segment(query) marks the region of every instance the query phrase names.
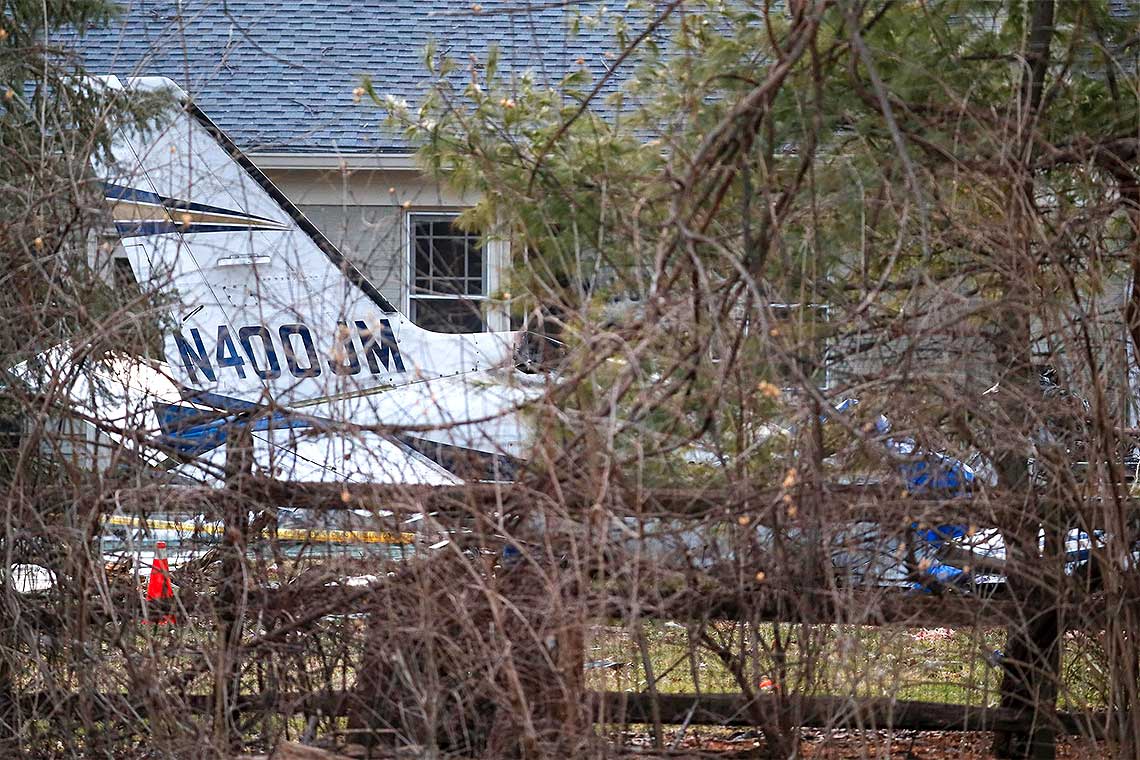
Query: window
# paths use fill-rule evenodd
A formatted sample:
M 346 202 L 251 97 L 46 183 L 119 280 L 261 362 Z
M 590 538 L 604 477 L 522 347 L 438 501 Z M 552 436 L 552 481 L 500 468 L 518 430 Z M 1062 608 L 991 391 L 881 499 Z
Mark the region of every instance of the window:
M 128 293 L 133 296 L 140 294 L 140 286 L 135 276 L 131 265 L 129 259 L 124 256 L 116 256 L 113 260 L 112 281 L 115 288 L 121 293 Z
M 463 231 L 454 224 L 454 214 L 409 214 L 408 220 L 410 260 L 409 315 L 412 321 L 423 328 L 441 332 L 463 333 L 483 331 L 488 328 L 484 307 L 489 289 L 487 257 L 478 235 Z
M 787 304 L 769 304 L 778 329 L 785 333 L 785 342 L 793 353 L 790 359 L 801 374 L 814 380 L 817 387 L 822 390 L 829 388 L 831 379 L 826 325 L 830 316 L 829 305 L 816 303 L 804 304 L 791 303 Z M 786 364 L 777 367 L 777 377 L 791 379 L 797 374 Z

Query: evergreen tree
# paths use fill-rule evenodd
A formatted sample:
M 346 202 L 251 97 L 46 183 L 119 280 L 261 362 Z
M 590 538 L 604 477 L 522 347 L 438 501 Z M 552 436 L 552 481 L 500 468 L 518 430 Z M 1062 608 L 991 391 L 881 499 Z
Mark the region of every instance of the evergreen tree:
M 468 223 L 512 240 L 518 264 L 510 298 L 558 325 L 558 337 L 570 346 L 562 372 L 558 421 L 541 460 L 547 476 L 587 491 L 720 482 L 735 487 L 784 487 L 787 511 L 811 512 L 822 537 L 836 516 L 820 507 L 835 480 L 868 475 L 887 483 L 898 470 L 873 420 L 887 413 L 894 438 L 914 440 L 916 451 L 941 452 L 984 464 L 974 504 L 1006 537 L 1009 585 L 1026 610 L 1045 611 L 1011 624 L 1002 704 L 1048 711 L 1057 695 L 1060 588 L 1066 585 L 1061 546 L 1066 529 L 1125 523 L 1117 506 L 1127 490 L 1121 468 L 1132 398 L 1129 357 L 1140 347 L 1138 109 L 1136 14 L 1119 4 L 1047 0 L 791 1 L 784 3 L 708 2 L 635 4 L 614 25 L 621 55 L 600 79 L 579 68 L 550 89 L 528 74 L 500 74 L 494 54 L 468 77 L 456 75 L 459 64 L 428 52 L 440 82 L 418 108 L 386 102 L 439 176 L 482 195 Z M 1136 659 L 1122 653 L 1112 679 L 1112 702 L 1123 709 L 1119 735 L 1135 750 Z M 1132 532 L 1123 529 L 1108 538 L 1109 599 L 1127 599 L 1138 579 L 1126 569 Z M 1052 727 L 1043 718 L 1024 736 L 998 735 L 1001 754 L 1049 753 Z M 1109 640 L 1122 642 L 1138 620 L 1111 621 Z M 617 94 L 600 99 L 603 81 L 622 80 Z M 853 397 L 857 410 L 837 416 L 830 408 Z M 1064 392 L 1041 392 L 1042 371 Z M 828 550 L 799 558 L 817 568 Z

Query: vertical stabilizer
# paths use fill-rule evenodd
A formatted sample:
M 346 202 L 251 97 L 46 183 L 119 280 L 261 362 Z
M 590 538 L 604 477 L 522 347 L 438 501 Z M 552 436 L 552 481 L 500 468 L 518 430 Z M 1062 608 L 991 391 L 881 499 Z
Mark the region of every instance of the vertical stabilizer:
M 337 250 L 169 79 L 148 78 L 129 81 L 128 89 L 170 89 L 175 102 L 153 130 L 118 135 L 113 149 L 114 163 L 102 173 L 115 225 L 139 281 L 173 289 L 177 297 L 165 343 L 166 358 L 177 381 L 191 391 L 250 401 L 272 401 L 283 406 L 317 403 L 421 381 L 483 370 L 511 361 L 517 333 L 462 335 L 432 333 L 411 323 Z

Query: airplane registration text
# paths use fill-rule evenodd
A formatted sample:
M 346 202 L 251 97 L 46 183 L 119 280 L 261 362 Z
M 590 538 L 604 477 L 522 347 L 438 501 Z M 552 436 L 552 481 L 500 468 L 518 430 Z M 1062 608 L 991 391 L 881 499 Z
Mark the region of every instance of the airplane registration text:
M 197 382 L 199 372 L 210 381 L 216 381 L 220 371 L 233 371 L 241 380 L 251 376 L 263 380 L 276 379 L 286 372 L 296 378 L 319 377 L 325 370 L 340 376 L 358 375 L 366 366 L 369 373 L 375 374 L 407 371 L 389 321 L 380 318 L 378 333 L 362 320 L 355 320 L 352 331 L 346 321 L 338 321 L 335 341 L 339 344 L 331 351 L 320 353 L 310 329 L 304 324 L 284 324 L 274 330 L 264 325 L 251 325 L 238 328 L 235 334 L 228 325 L 217 325 L 212 352 L 199 328 L 190 328 L 185 335 L 181 329 L 173 333 L 182 363 L 191 380 Z

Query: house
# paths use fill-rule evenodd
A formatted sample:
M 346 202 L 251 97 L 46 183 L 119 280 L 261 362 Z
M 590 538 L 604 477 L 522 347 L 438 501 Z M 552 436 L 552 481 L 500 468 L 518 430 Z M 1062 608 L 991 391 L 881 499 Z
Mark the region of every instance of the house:
M 461 230 L 452 222 L 474 200 L 428 178 L 417 168 L 414 149 L 396 129 L 384 126 L 384 109 L 354 93 L 365 75 L 372 78 L 376 91 L 417 104 L 431 82 L 423 57 L 430 39 L 439 53 L 478 67 L 494 43 L 499 48 L 501 75 L 508 78 L 528 70 L 537 80 L 555 83 L 570 70 L 584 67 L 602 77 L 617 45 L 609 34 L 609 16 L 598 6 L 555 3 L 534 6 L 496 0 L 473 4 L 451 0 L 360 2 L 209 0 L 186 3 L 157 0 L 130 0 L 112 25 L 66 40 L 76 48 L 90 73 L 123 76 L 159 75 L 174 79 L 301 210 L 358 265 L 389 300 L 420 325 L 436 330 L 469 331 L 508 329 L 508 307 L 500 300 L 491 301 L 510 258 L 509 241 L 493 240 L 481 245 L 480 236 Z

